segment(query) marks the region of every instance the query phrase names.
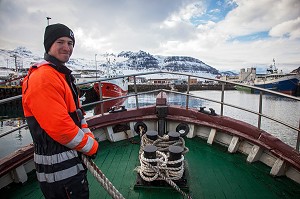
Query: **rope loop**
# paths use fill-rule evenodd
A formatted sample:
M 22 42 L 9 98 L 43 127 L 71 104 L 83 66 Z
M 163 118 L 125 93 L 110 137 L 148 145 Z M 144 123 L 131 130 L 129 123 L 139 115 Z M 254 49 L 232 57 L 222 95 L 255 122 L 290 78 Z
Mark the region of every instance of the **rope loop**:
M 185 142 L 183 138 L 181 137 L 179 137 L 179 140 L 171 141 L 169 141 L 169 135 L 159 136 L 159 134 L 157 140 L 154 141 L 148 138 L 146 134 L 145 134 L 141 136 L 141 145 L 139 154 L 141 154 L 145 146 L 149 144 L 156 146 L 159 149 L 157 150 L 163 152 L 167 153 L 168 151 L 168 147 L 171 146 L 179 146 L 183 148 L 185 150 L 181 153 L 183 154 L 185 154 L 190 150 L 185 146 Z
M 184 164 L 185 166 L 184 158 L 184 154 L 190 150 L 185 146 L 185 140 L 181 137 L 178 138 L 180 140 L 170 141 L 168 135 L 160 136 L 158 135 L 156 140 L 154 141 L 148 138 L 146 134 L 141 136 L 141 145 L 139 153 L 140 162 L 140 166 L 136 168 L 136 170 L 144 181 L 151 182 L 157 180 L 163 180 L 165 181 L 186 198 L 191 199 L 191 196 L 183 191 L 178 186 L 173 180 L 180 180 L 184 173 Z M 177 160 L 168 160 L 169 156 L 169 146 L 179 146 L 184 149 L 181 155 L 181 158 Z M 144 147 L 147 145 L 153 145 L 157 147 L 156 155 L 156 159 L 149 159 L 144 157 Z

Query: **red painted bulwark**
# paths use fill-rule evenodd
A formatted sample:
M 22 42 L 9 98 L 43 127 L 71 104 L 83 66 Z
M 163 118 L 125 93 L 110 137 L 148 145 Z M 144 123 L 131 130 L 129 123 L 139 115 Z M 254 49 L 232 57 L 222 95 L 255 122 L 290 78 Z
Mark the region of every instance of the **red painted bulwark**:
M 0 177 L 1 177 L 12 170 L 13 169 L 14 169 L 26 162 L 32 159 L 33 159 L 33 153 L 34 151 L 33 144 L 30 144 L 16 151 L 5 157 L 0 160 Z
M 167 96 L 165 92 L 160 92 L 157 96 L 156 101 L 156 105 L 159 106 L 163 106 L 167 105 Z
M 277 157 L 278 157 L 285 160 L 295 166 L 295 167 L 300 168 L 300 153 L 298 152 L 294 149 L 277 138 L 269 134 L 265 133 L 262 133 L 258 140 L 270 147 L 272 153 L 277 155 Z

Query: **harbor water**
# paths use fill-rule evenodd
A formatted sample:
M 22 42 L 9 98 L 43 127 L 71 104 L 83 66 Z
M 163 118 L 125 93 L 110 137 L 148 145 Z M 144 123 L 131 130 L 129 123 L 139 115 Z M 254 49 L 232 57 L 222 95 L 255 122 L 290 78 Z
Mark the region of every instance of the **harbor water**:
M 281 120 L 294 126 L 299 128 L 300 108 L 300 103 L 296 101 L 280 97 L 276 97 L 272 95 L 263 95 L 262 113 L 274 118 Z M 21 147 L 30 144 L 32 141 L 28 128 L 23 128 L 0 138 L 0 158 L 2 158 L 10 153 L 17 150 Z M 258 112 L 259 108 L 259 95 L 235 90 L 230 90 L 225 92 L 224 99 L 225 104 L 231 104 L 235 106 L 242 107 L 255 112 Z M 209 110 L 209 108 L 213 108 L 218 115 L 221 111 L 221 105 L 212 101 L 219 101 L 221 100 L 221 91 L 206 90 L 204 91 L 193 91 L 189 93 L 201 98 L 189 97 L 189 107 L 197 108 L 206 107 L 205 110 Z M 265 118 L 262 118 L 261 130 L 266 130 L 273 135 L 289 145 L 295 148 L 298 132 L 281 124 L 277 124 L 269 119 Z M 22 111 L 22 106 L 18 107 L 11 107 L 4 110 L 0 110 L 1 114 L 0 121 L 0 134 L 2 134 L 25 123 L 24 117 Z M 223 114 L 249 123 L 255 126 L 258 126 L 258 115 L 230 107 L 225 105 L 223 110 Z M 155 103 L 155 98 L 158 93 L 154 93 L 152 94 L 145 94 L 138 97 L 139 107 L 143 106 L 150 105 Z M 168 103 L 181 106 L 186 106 L 186 96 L 174 94 L 168 94 Z M 136 100 L 135 97 L 129 97 L 124 103 L 125 108 L 131 108 L 135 107 Z M 86 108 L 87 117 L 93 116 L 95 107 L 96 106 Z M 213 100 L 211 101 L 205 100 L 206 99 Z

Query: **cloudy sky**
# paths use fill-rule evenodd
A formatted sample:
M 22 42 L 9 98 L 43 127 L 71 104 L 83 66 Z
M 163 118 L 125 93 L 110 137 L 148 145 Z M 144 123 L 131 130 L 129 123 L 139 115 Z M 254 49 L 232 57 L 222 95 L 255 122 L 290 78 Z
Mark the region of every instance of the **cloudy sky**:
M 219 70 L 238 70 L 244 67 L 269 66 L 275 57 L 277 66 L 287 72 L 300 66 L 300 0 L 184 0 L 58 0 L 0 0 L 0 48 L 12 50 L 19 46 L 24 46 L 35 53 L 42 55 L 44 51 L 43 44 L 43 35 L 47 21 L 46 17 L 51 17 L 50 23 L 62 23 L 68 26 L 74 31 L 76 42 L 73 57 L 78 58 L 93 58 L 97 54 L 108 52 L 118 53 L 126 50 L 137 51 L 142 50 L 155 55 L 178 55 L 191 56 L 199 59 Z

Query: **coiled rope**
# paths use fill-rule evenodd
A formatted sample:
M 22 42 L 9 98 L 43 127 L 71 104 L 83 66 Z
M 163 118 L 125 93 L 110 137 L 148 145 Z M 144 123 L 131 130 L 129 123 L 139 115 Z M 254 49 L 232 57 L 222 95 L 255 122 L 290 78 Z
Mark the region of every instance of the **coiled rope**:
M 144 157 L 144 153 L 141 154 L 140 161 L 141 165 L 138 169 L 139 172 L 141 177 L 146 181 L 151 182 L 149 181 L 159 180 L 163 180 L 164 175 L 167 178 L 167 179 L 174 180 L 178 180 L 183 176 L 184 168 L 184 164 L 183 159 L 184 161 L 184 157 L 182 154 L 181 159 L 174 161 L 168 161 L 168 156 L 163 153 L 159 151 L 156 151 L 156 156 L 159 158 L 153 159 L 148 159 Z M 182 163 L 180 167 L 171 167 L 167 165 L 174 165 L 178 163 Z M 149 163 L 151 166 L 151 163 L 156 163 L 157 166 L 149 167 Z M 156 171 L 160 171 L 160 172 L 163 176 L 159 176 L 157 172 Z M 155 168 L 155 171 L 153 169 L 151 168 Z
M 185 142 L 183 138 L 179 137 L 179 140 L 169 141 L 169 136 L 165 135 L 162 137 L 158 135 L 158 139 L 154 141 L 146 137 L 146 134 L 144 134 L 141 139 L 141 145 L 139 153 L 140 163 L 142 165 L 137 167 L 136 170 L 140 175 L 142 179 L 149 182 L 156 180 L 164 180 L 177 191 L 182 194 L 185 198 L 192 199 L 190 195 L 181 190 L 180 187 L 172 180 L 178 180 L 183 177 L 184 169 L 184 158 L 183 154 L 187 153 L 190 150 L 185 146 Z M 175 146 L 181 146 L 184 150 L 180 159 L 173 161 L 168 161 L 168 157 L 166 154 L 170 145 Z M 144 157 L 144 151 L 143 153 L 144 147 L 149 144 L 151 144 L 157 147 L 156 155 L 156 159 L 148 159 Z M 172 167 L 171 165 L 177 164 L 181 162 L 181 167 Z M 151 164 L 156 163 L 153 165 Z
M 84 155 L 82 153 L 82 158 L 83 162 L 92 174 L 102 186 L 109 194 L 112 198 L 117 199 L 125 199 L 122 195 L 113 185 L 100 169 L 97 166 L 93 161 Z
M 153 145 L 157 147 L 158 151 L 165 152 L 165 153 L 168 152 L 168 147 L 171 146 L 179 146 L 183 148 L 185 150 L 181 153 L 183 154 L 185 154 L 190 150 L 185 146 L 185 142 L 183 138 L 181 137 L 179 137 L 179 140 L 171 141 L 169 141 L 169 136 L 167 135 L 162 136 L 162 137 L 158 135 L 157 139 L 154 141 L 148 138 L 146 134 L 144 134 L 141 138 L 141 145 L 139 153 L 141 155 L 145 146 L 149 144 Z

